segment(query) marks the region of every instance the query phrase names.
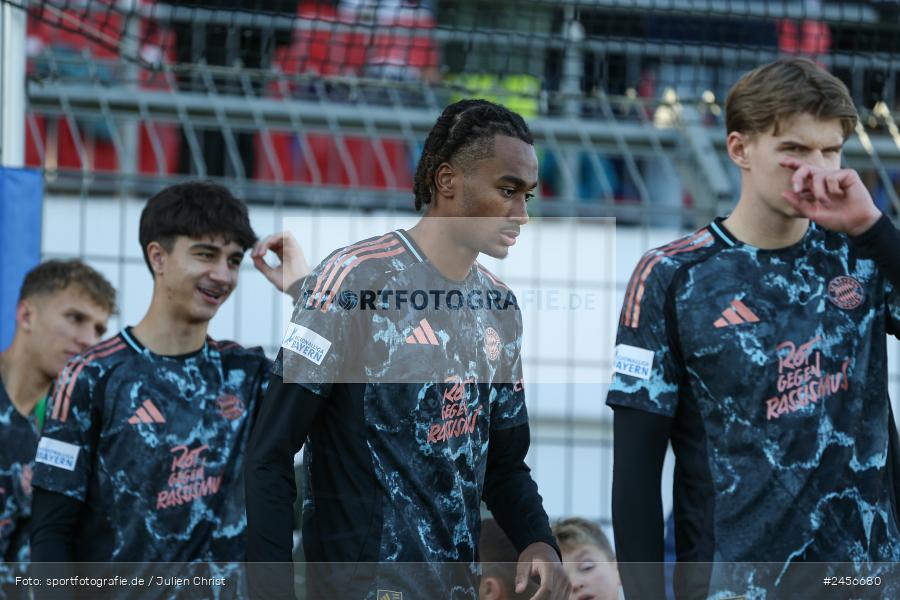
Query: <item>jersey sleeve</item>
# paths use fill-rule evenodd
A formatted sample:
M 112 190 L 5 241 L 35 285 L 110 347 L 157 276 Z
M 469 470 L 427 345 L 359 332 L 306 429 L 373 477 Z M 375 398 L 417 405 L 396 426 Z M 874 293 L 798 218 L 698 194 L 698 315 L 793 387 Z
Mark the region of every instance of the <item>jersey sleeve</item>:
M 887 331 L 895 336 L 900 338 L 900 253 L 896 252 L 900 244 L 900 231 L 891 222 L 887 216 L 883 215 L 870 229 L 858 236 L 850 238 L 851 242 L 862 258 L 874 260 L 879 269 L 885 277 L 885 297 L 888 323 Z
M 36 453 L 32 482 L 33 486 L 64 495 L 85 502 L 98 436 L 97 429 L 102 421 L 98 406 L 102 406 L 102 402 L 94 402 L 94 395 L 100 393 L 94 371 L 89 367 L 85 369 L 85 358 L 75 357 L 62 371 L 55 384 L 53 393 L 47 408 L 47 416 Z
M 515 322 L 511 323 L 510 330 L 515 332 L 514 337 L 502 345 L 502 363 L 498 380 L 492 385 L 491 394 L 491 429 L 495 430 L 511 428 L 527 423 L 528 419 L 525 401 L 524 379 L 521 354 L 523 329 L 521 314 L 519 310 L 508 313 Z
M 888 332 L 900 339 L 900 286 L 895 285 L 890 282 L 886 282 L 886 296 L 888 324 Z
M 676 328 L 673 308 L 667 305 L 667 295 L 672 276 L 671 266 L 659 264 L 655 251 L 646 255 L 638 264 L 626 289 L 617 335 L 612 378 L 607 397 L 607 404 L 614 408 L 618 406 L 628 407 L 666 416 L 674 416 L 677 407 L 679 386 L 683 371 L 672 333 Z
M 351 332 L 358 314 L 355 295 L 352 291 L 351 279 L 346 277 L 339 264 L 339 257 L 332 257 L 321 264 L 305 279 L 272 370 L 274 374 L 282 377 L 285 383 L 296 383 L 323 397 L 328 396 L 334 383 L 342 381 L 347 372 L 345 358 L 353 355 L 353 337 Z

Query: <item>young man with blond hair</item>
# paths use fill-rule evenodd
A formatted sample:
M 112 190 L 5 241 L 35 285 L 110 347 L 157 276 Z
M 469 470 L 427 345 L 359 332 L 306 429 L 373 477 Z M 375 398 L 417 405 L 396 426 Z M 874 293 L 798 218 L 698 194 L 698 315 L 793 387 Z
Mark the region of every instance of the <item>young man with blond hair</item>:
M 108 318 L 116 311 L 116 292 L 110 283 L 96 270 L 79 260 L 48 260 L 32 269 L 24 279 L 16 309 L 16 331 L 10 346 L 0 354 L 0 500 L 0 563 L 26 563 L 30 557 L 28 540 L 31 511 L 31 485 L 33 462 L 44 415 L 45 401 L 54 380 L 68 360 L 98 342 L 106 332 Z M 0 568 L 0 587 L 5 583 L 12 569 Z M 8 597 L 17 593 L 14 586 L 6 589 Z
M 886 334 L 900 335 L 900 234 L 877 209 L 855 170 L 841 169 L 841 150 L 857 123 L 857 112 L 843 83 L 807 59 L 778 60 L 749 72 L 738 81 L 726 99 L 727 150 L 741 174 L 740 198 L 733 212 L 690 235 L 644 255 L 627 288 L 618 332 L 615 372 L 607 401 L 615 410 L 613 513 L 616 544 L 626 597 L 663 598 L 662 566 L 641 570 L 628 563 L 663 561 L 663 534 L 659 476 L 669 441 L 676 455 L 674 494 L 677 597 L 705 597 L 714 593 L 766 595 L 767 591 L 809 593 L 808 580 L 820 586 L 827 569 L 815 578 L 794 563 L 815 561 L 861 565 L 900 560 L 896 489 L 897 441 L 888 399 Z M 729 568 L 728 564 L 774 562 L 771 570 Z M 715 562 L 711 569 L 687 567 L 687 563 Z

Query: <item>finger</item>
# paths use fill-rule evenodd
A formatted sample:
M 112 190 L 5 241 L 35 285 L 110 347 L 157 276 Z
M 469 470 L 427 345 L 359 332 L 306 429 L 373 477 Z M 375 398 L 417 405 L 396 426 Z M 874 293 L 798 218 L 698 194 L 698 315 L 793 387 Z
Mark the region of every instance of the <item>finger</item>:
M 789 191 L 782 192 L 782 196 L 788 203 L 788 204 L 804 217 L 811 218 L 815 212 L 815 204 L 811 201 L 813 196 L 809 195 L 806 196 Z
M 525 591 L 529 575 L 531 565 L 530 561 L 518 561 L 515 580 L 515 589 L 516 593 L 521 593 Z
M 827 202 L 829 199 L 828 195 L 826 191 L 825 182 L 826 174 L 821 172 L 813 175 L 811 179 L 811 187 L 813 194 L 818 201 L 823 202 Z
M 840 197 L 844 196 L 844 191 L 840 183 L 839 177 L 834 175 L 830 175 L 825 178 L 825 184 L 829 194 Z
M 536 600 L 553 600 L 555 589 L 553 584 L 554 578 L 551 572 L 550 565 L 541 560 L 532 562 L 531 575 L 537 577 L 539 582 L 539 587 L 533 597 Z
M 267 264 L 262 256 L 253 256 L 253 263 L 256 269 L 260 271 L 264 275 L 268 278 L 272 274 L 275 269 Z
M 784 157 L 779 161 L 779 165 L 786 168 L 796 169 L 806 164 L 796 159 L 788 157 Z
M 281 251 L 283 247 L 283 239 L 282 234 L 274 234 L 267 236 L 260 244 L 262 256 L 263 255 L 270 250 L 274 252 L 280 256 L 282 253 Z
M 548 569 L 547 578 L 550 585 L 550 596 L 552 600 L 562 600 L 564 597 L 566 580 L 554 565 L 548 565 Z
M 550 586 L 548 582 L 542 580 L 540 586 L 533 596 L 531 596 L 530 600 L 552 600 L 551 591 Z
M 572 584 L 567 575 L 563 572 L 564 581 L 561 587 L 560 600 L 568 600 L 572 593 L 573 588 Z
M 568 588 L 568 578 L 562 570 L 561 566 L 556 566 L 552 568 L 553 586 L 553 600 L 565 600 L 569 595 L 570 591 Z
M 800 192 L 806 187 L 806 180 L 810 175 L 812 171 L 811 166 L 804 164 L 797 168 L 791 177 L 792 188 L 794 192 Z
M 252 258 L 256 257 L 259 253 L 261 248 L 262 248 L 262 241 L 260 240 L 254 244 L 250 254 L 251 258 Z
M 267 251 L 267 244 L 269 239 L 269 235 L 257 241 L 257 242 L 254 246 L 253 251 L 251 255 L 255 257 L 264 256 Z

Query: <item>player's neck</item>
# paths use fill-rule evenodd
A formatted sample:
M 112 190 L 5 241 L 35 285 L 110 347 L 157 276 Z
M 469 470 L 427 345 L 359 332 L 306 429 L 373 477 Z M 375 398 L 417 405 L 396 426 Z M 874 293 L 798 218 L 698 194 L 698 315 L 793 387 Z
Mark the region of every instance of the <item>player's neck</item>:
M 17 411 L 24 416 L 31 415 L 39 401 L 47 394 L 52 382 L 52 378 L 48 377 L 37 367 L 35 358 L 31 356 L 21 342 L 14 339 L 13 344 L 4 352 L 0 356 L 0 377 L 7 394 Z
M 477 257 L 478 253 L 463 245 L 454 239 L 449 228 L 446 223 L 441 222 L 448 218 L 452 219 L 457 217 L 433 217 L 425 216 L 413 227 L 408 232 L 429 261 L 443 276 L 456 281 L 462 281 L 467 277 Z
M 169 311 L 162 310 L 156 303 L 152 303 L 145 316 L 131 331 L 132 335 L 146 348 L 155 354 L 167 356 L 176 356 L 194 352 L 202 348 L 207 336 L 208 322 L 189 322 L 174 315 Z
M 800 241 L 809 227 L 808 219 L 790 217 L 773 210 L 760 200 L 752 200 L 743 195 L 731 215 L 724 221 L 724 225 L 735 238 L 744 243 L 762 249 L 778 249 L 788 247 Z

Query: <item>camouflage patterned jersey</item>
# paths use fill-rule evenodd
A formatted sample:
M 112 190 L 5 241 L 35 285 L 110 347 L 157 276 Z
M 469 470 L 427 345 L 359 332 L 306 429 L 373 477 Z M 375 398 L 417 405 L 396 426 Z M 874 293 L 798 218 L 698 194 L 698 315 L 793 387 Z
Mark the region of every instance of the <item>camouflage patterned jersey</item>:
M 27 417 L 21 415 L 12 403 L 0 381 L 0 563 L 23 563 L 29 561 L 28 528 L 31 511 L 31 485 L 33 461 L 38 441 L 38 426 L 34 415 Z M 12 569 L 5 565 L 0 564 L 0 598 L 5 597 L 2 590 L 5 584 L 10 584 L 15 574 L 22 574 L 22 569 Z
M 608 405 L 634 408 L 673 418 L 671 440 L 677 457 L 675 496 L 678 555 L 694 561 L 845 561 L 858 563 L 900 560 L 900 534 L 892 476 L 894 454 L 887 382 L 887 333 L 900 334 L 900 295 L 871 260 L 860 257 L 846 236 L 811 226 L 800 242 L 780 250 L 762 250 L 738 242 L 718 220 L 694 234 L 647 253 L 639 263 L 627 288 L 618 332 L 614 378 L 607 398 Z
M 256 405 L 267 384 L 270 363 L 259 349 L 245 349 L 232 342 L 217 342 L 208 338 L 201 350 L 184 356 L 159 356 L 146 349 L 126 330 L 70 361 L 58 379 L 36 455 L 33 485 L 85 502 L 85 512 L 76 535 L 75 555 L 81 561 L 176 562 L 201 561 L 244 561 L 246 522 L 242 470 L 243 454 Z
M 520 359 L 521 317 L 512 292 L 476 262 L 463 282 L 446 279 L 424 256 L 404 231 L 400 230 L 335 251 L 312 272 L 289 327 L 274 371 L 287 382 L 299 384 L 325 399 L 304 449 L 308 480 L 304 488 L 304 545 L 307 561 L 474 563 L 480 528 L 480 511 L 490 432 L 527 423 Z M 451 597 L 455 594 L 413 586 L 407 580 L 409 597 Z

